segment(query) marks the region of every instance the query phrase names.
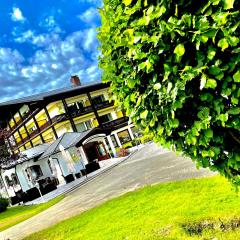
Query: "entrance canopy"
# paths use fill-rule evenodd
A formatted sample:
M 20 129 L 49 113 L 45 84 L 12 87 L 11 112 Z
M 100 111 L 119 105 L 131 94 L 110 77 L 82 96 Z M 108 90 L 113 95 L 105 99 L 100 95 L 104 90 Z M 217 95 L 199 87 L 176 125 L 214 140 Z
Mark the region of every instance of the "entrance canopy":
M 104 130 L 100 128 L 94 128 L 81 133 L 73 132 L 67 132 L 65 133 L 59 138 L 49 146 L 40 158 L 41 159 L 47 158 L 48 157 L 59 152 L 61 152 L 62 148 L 67 149 L 71 147 L 79 147 L 83 144 L 90 142 L 94 139 L 94 141 L 100 137 L 104 137 L 110 133 L 108 130 Z

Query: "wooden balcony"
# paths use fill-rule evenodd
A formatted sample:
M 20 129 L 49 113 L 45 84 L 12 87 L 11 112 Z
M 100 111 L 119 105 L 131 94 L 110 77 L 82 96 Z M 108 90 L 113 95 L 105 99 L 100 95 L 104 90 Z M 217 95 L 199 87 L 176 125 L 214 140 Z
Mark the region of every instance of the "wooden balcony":
M 16 147 L 19 147 L 23 145 L 24 144 L 31 139 L 35 138 L 37 136 L 41 133 L 47 130 L 52 126 L 56 124 L 69 119 L 68 115 L 65 112 L 54 117 L 46 122 L 41 126 L 39 126 L 40 130 L 40 133 L 38 129 L 37 129 L 29 133 L 29 137 L 26 137 L 22 140 L 24 141 L 19 142 Z M 68 109 L 71 117 L 74 118 L 81 116 L 82 116 L 91 112 L 93 112 L 93 108 L 92 106 L 88 106 L 80 109 Z M 104 127 L 111 127 L 116 126 L 124 122 L 126 123 L 129 120 L 127 119 L 122 118 L 120 119 L 114 120 L 110 122 L 104 123 Z M 113 102 L 105 101 L 104 102 L 98 103 L 97 103 L 94 105 L 97 110 L 100 110 L 114 105 L 114 103 Z
M 21 125 L 24 121 L 24 120 L 28 118 L 28 117 L 34 112 L 30 111 L 28 112 L 23 116 L 21 116 L 23 117 L 19 119 L 13 127 L 11 127 L 11 131 L 8 132 L 14 131 L 19 125 Z
M 110 102 L 107 100 L 108 101 L 104 101 L 100 103 L 95 103 L 94 106 L 95 106 L 97 110 L 101 110 L 101 109 L 109 107 L 114 105 L 114 102 Z
M 128 124 L 129 118 L 125 116 L 126 117 L 119 118 L 115 120 L 110 121 L 103 123 L 103 127 L 106 128 L 111 128 L 112 130 L 116 129 L 120 127 L 126 126 Z

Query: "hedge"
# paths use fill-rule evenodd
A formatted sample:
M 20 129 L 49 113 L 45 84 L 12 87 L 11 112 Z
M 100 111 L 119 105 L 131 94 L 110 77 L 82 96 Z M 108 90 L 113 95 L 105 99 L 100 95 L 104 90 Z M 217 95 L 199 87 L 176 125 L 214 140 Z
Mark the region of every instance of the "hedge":
M 7 208 L 9 204 L 8 200 L 4 198 L 1 198 L 0 196 L 0 213 L 5 211 Z
M 103 82 L 111 82 L 111 89 L 117 102 L 125 108 L 127 113 L 135 123 L 147 133 L 153 134 L 155 141 L 174 150 L 181 152 L 190 157 L 196 162 L 197 166 L 207 167 L 218 172 L 240 185 L 240 105 L 239 101 L 240 93 L 240 46 L 239 42 L 240 32 L 240 1 L 228 0 L 204 0 L 200 1 L 168 0 L 104 0 L 104 6 L 100 11 L 102 22 L 98 35 L 101 46 L 100 66 L 103 70 Z

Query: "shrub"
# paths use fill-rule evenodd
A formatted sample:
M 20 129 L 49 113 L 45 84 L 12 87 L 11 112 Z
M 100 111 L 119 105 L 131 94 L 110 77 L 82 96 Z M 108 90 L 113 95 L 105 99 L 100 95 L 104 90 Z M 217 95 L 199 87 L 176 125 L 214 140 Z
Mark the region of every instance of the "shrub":
M 5 211 L 7 208 L 9 204 L 8 200 L 4 198 L 1 198 L 0 196 L 0 213 Z
M 129 155 L 129 151 L 128 150 L 124 148 L 120 148 L 120 150 L 118 152 L 118 156 L 120 157 L 124 157 Z
M 103 26 L 99 29 L 100 46 L 102 54 L 100 61 L 100 65 L 103 70 L 103 81 L 111 83 L 111 88 L 114 94 L 113 98 L 123 105 L 127 113 L 138 126 L 147 133 L 153 133 L 155 141 L 169 148 L 182 152 L 196 161 L 198 166 L 208 167 L 213 170 L 217 170 L 235 183 L 240 183 L 240 56 L 240 46 L 239 42 L 240 32 L 240 1 L 228 0 L 204 0 L 200 1 L 168 0 L 117 0 L 113 1 L 104 0 L 104 7 L 100 11 Z
M 133 146 L 132 142 L 130 142 L 123 144 L 123 146 L 122 147 L 126 149 L 133 147 Z

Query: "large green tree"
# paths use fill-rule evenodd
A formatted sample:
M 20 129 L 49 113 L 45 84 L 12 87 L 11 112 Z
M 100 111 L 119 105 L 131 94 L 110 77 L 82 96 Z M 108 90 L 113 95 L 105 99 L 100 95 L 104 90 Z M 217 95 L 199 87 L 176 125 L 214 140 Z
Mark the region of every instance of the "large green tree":
M 240 45 L 239 41 L 240 33 L 240 0 L 234 0 L 128 0 L 104 0 L 104 6 L 100 10 L 102 25 L 98 34 L 101 44 L 101 50 L 100 65 L 103 70 L 103 80 L 111 83 L 111 88 L 115 97 L 123 106 L 134 122 L 147 132 L 153 133 L 155 141 L 163 145 L 183 153 L 195 160 L 198 166 L 208 167 L 213 170 L 217 170 L 235 183 L 240 185 L 240 60 Z

